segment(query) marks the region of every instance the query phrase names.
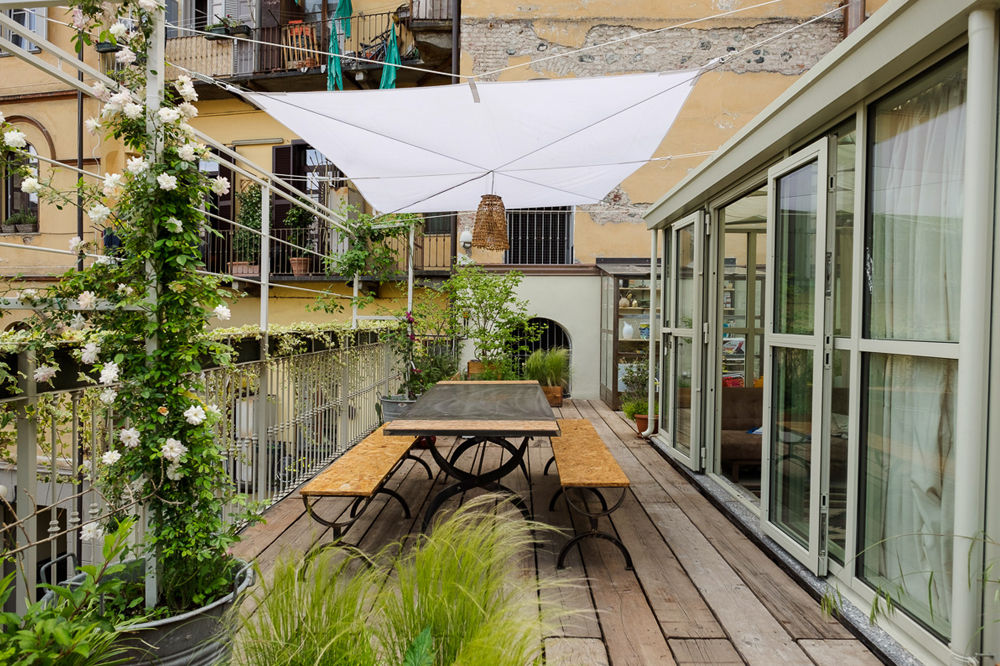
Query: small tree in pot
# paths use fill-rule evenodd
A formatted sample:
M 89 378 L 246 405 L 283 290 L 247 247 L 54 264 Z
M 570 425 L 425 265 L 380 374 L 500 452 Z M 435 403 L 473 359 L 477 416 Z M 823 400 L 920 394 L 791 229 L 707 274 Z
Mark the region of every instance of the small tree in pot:
M 309 231 L 315 225 L 315 216 L 299 206 L 293 206 L 287 213 L 284 219 L 284 226 L 290 230 L 287 239 L 292 246 L 285 246 L 289 252 L 292 275 L 300 276 L 308 274 L 310 260 L 308 244 Z
M 250 275 L 259 274 L 260 242 L 260 237 L 258 233 L 261 229 L 262 212 L 261 207 L 261 187 L 257 184 L 251 184 L 236 194 L 239 207 L 235 221 L 241 226 L 235 228 L 233 236 L 233 264 L 230 268 L 230 273 L 237 275 L 243 273 Z

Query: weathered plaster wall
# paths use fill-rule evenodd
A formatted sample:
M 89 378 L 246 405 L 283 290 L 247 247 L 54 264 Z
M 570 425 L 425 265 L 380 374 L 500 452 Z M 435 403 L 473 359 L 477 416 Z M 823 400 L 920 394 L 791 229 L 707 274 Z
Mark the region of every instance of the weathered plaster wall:
M 574 232 L 576 261 L 589 264 L 599 257 L 645 256 L 648 252 L 648 234 L 640 218 L 643 211 L 765 107 L 842 40 L 842 16 L 840 12 L 796 29 L 798 25 L 837 6 L 837 2 L 814 0 L 777 4 L 721 19 L 706 18 L 751 3 L 720 0 L 692 0 L 680 3 L 650 0 L 622 3 L 605 0 L 520 3 L 501 0 L 464 0 L 462 28 L 462 72 L 468 74 L 486 74 L 485 79 L 500 80 L 599 76 L 632 73 L 705 68 L 675 124 L 669 129 L 651 161 L 610 193 L 601 204 L 577 207 Z M 476 261 L 500 262 L 502 254 L 474 252 Z M 460 215 L 460 225 L 472 227 L 472 215 Z

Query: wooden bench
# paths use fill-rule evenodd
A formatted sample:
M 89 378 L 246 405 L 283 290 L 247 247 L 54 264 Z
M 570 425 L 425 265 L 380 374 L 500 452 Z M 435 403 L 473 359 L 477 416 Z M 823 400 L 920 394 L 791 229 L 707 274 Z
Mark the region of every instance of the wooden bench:
M 614 543 L 624 555 L 627 570 L 632 570 L 632 559 L 626 547 L 615 535 L 598 529 L 598 518 L 609 515 L 621 506 L 630 485 L 629 480 L 591 423 L 585 419 L 558 419 L 561 436 L 551 438 L 553 456 L 544 467 L 543 474 L 547 474 L 551 464 L 555 461 L 561 486 L 552 497 L 549 507 L 551 512 L 560 496 L 564 496 L 570 509 L 588 519 L 589 530 L 574 536 L 562 548 L 557 559 L 557 568 L 563 568 L 566 556 L 574 545 L 587 538 L 601 538 Z M 608 489 L 615 488 L 621 489 L 621 495 L 615 504 L 609 508 L 600 488 Z M 593 512 L 587 505 L 585 492 L 595 496 L 599 501 L 601 509 Z M 579 501 L 573 501 L 570 491 L 575 491 Z
M 416 440 L 410 437 L 383 435 L 384 424 L 342 455 L 322 472 L 311 480 L 300 492 L 306 510 L 313 519 L 333 530 L 334 541 L 338 540 L 356 520 L 377 494 L 386 494 L 401 503 L 406 519 L 411 517 L 410 510 L 404 498 L 384 485 L 406 459 L 410 459 L 423 466 L 431 479 L 433 475 L 426 461 L 409 453 Z M 347 519 L 328 520 L 315 513 L 314 508 L 321 497 L 341 497 L 354 498 Z

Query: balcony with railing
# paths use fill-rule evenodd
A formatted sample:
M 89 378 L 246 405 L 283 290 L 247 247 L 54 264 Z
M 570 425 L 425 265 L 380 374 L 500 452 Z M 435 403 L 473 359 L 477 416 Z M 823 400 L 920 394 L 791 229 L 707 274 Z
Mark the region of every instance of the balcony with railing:
M 271 230 L 270 255 L 270 275 L 272 279 L 319 280 L 338 279 L 330 270 L 328 258 L 347 250 L 347 241 L 330 228 L 311 229 L 277 228 Z M 259 280 L 260 268 L 259 235 L 217 221 L 217 229 L 206 236 L 203 254 L 208 271 Z M 451 234 L 418 233 L 415 237 L 413 262 L 415 273 L 423 277 L 448 276 L 455 257 Z M 406 279 L 406 241 L 390 241 L 398 259 L 395 267 L 401 279 Z

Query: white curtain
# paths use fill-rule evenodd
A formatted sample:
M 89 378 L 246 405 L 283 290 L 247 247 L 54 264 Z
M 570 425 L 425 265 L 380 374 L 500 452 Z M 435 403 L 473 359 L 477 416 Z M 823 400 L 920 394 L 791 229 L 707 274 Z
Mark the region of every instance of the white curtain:
M 958 60 L 936 70 L 877 106 L 875 118 L 875 145 L 872 154 L 872 228 L 864 275 L 870 299 L 870 333 L 871 338 L 949 342 L 958 341 L 963 166 L 965 127 L 965 61 Z M 869 359 L 866 510 L 867 529 L 863 557 L 867 579 L 886 588 L 905 608 L 942 633 L 948 634 L 951 590 L 951 555 L 954 484 L 953 456 L 955 360 L 872 354 Z

